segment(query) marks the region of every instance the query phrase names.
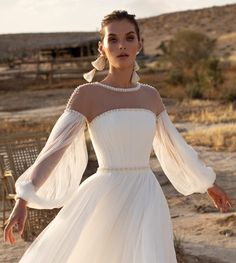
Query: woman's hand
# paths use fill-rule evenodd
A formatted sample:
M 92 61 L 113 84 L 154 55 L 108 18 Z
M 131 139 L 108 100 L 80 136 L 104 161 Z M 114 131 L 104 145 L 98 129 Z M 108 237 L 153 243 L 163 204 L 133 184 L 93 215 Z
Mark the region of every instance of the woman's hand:
M 8 219 L 7 218 L 7 223 L 4 229 L 4 241 L 6 242 L 10 242 L 11 244 L 15 244 L 16 241 L 15 240 L 13 233 L 13 228 L 16 224 L 17 225 L 17 229 L 19 234 L 21 235 L 23 232 L 25 223 L 27 216 L 27 210 L 26 201 L 22 199 L 17 199 L 16 203 Z
M 210 198 L 211 198 L 216 208 L 218 208 L 222 211 L 220 212 L 228 212 L 229 207 L 232 207 L 233 205 L 232 201 L 222 188 L 221 188 L 215 183 L 214 182 L 214 186 L 207 189 L 207 193 Z

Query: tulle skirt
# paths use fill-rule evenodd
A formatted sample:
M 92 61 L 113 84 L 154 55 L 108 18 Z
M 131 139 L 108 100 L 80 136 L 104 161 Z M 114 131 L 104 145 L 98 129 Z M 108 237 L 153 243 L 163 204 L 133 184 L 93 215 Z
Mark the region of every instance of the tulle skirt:
M 172 224 L 170 216 L 168 204 L 160 185 L 152 171 L 143 171 L 101 172 L 97 171 L 81 183 L 79 187 L 64 207 L 62 208 L 54 219 L 37 237 L 27 249 L 19 262 L 22 263 L 42 262 L 47 263 L 177 263 L 174 245 Z

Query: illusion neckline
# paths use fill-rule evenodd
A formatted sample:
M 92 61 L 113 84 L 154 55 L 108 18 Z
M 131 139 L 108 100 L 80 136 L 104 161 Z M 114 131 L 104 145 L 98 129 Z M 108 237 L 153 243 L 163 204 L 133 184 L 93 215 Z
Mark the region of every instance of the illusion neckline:
M 139 90 L 141 86 L 139 82 L 136 83 L 135 86 L 134 86 L 130 88 L 123 88 L 117 87 L 107 84 L 96 81 L 97 82 L 93 82 L 100 85 L 104 87 L 115 91 L 122 92 L 129 92 Z

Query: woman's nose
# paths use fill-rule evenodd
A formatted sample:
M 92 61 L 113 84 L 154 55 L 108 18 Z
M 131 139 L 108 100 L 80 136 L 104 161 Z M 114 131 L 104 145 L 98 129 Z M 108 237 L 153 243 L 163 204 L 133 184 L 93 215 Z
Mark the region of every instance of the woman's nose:
M 125 44 L 122 43 L 124 42 L 120 42 L 119 46 L 121 46 L 118 48 L 123 49 L 125 49 L 125 47 L 126 49 Z

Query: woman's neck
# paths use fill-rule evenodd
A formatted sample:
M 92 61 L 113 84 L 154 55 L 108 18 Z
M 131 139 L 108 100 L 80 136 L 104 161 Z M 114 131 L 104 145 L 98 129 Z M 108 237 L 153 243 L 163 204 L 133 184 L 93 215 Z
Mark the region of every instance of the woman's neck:
M 125 88 L 126 87 L 128 88 L 133 87 L 133 83 L 131 82 L 131 78 L 133 71 L 133 66 L 125 69 L 118 69 L 111 67 L 108 74 L 101 82 L 101 83 L 108 84 L 113 86 Z

